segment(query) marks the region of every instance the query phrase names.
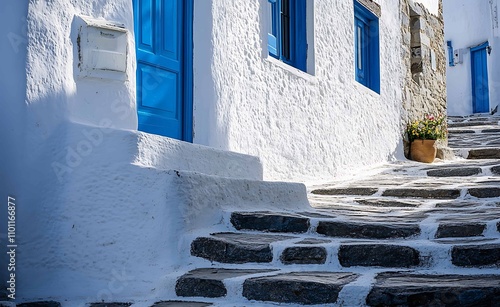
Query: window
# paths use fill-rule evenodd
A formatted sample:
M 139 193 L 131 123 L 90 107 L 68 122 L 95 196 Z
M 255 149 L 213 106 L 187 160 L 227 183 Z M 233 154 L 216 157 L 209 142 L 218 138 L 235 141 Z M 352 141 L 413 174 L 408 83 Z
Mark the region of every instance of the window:
M 355 0 L 354 1 L 354 9 L 355 41 L 355 70 L 356 80 L 360 83 L 374 91 L 380 94 L 380 75 L 379 52 L 379 24 L 378 17 Z
M 451 41 L 447 41 L 448 61 L 449 65 L 450 66 L 455 66 L 454 61 L 454 55 L 452 43 Z
M 306 0 L 268 0 L 269 10 L 268 50 L 270 55 L 282 61 L 303 71 L 306 71 L 307 46 L 306 31 Z

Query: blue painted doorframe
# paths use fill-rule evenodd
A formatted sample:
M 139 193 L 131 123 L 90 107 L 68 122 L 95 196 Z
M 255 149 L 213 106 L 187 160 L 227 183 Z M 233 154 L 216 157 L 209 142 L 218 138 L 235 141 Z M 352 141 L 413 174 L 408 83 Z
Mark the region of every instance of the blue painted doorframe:
M 486 42 L 470 49 L 471 53 L 471 62 L 472 84 L 472 93 L 473 113 L 482 113 L 489 112 L 489 88 L 488 81 L 487 58 L 487 52 L 488 42 Z
M 190 142 L 192 141 L 192 119 L 193 115 L 192 92 L 192 30 L 193 0 L 133 0 L 137 64 L 137 104 L 139 124 L 139 130 Z

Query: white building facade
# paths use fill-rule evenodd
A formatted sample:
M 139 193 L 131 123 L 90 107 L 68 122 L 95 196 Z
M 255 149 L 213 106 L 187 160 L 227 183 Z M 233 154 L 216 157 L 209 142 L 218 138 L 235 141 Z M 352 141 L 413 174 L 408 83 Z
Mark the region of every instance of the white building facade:
M 7 149 L 1 155 L 2 198 L 12 197 L 17 202 L 19 250 L 18 298 L 28 300 L 43 297 L 104 299 L 142 296 L 165 285 L 164 275 L 186 264 L 179 253 L 190 249 L 181 235 L 207 224 L 216 223 L 219 217 L 210 206 L 210 191 L 189 192 L 216 178 L 240 178 L 251 181 L 270 180 L 318 181 L 330 179 L 402 155 L 403 86 L 411 64 L 402 59 L 401 4 L 398 0 L 321 1 L 317 0 L 105 0 L 91 1 L 41 0 L 19 1 L 1 1 L 0 53 L 4 60 L 4 72 L 0 77 L 2 110 L 1 139 Z M 438 15 L 439 1 L 419 1 L 433 14 Z M 120 281 L 121 291 L 114 293 L 110 287 L 111 274 Z M 1 212 L 2 223 L 7 220 L 6 212 Z
M 447 43 L 448 57 L 447 73 L 448 95 L 448 115 L 469 115 L 475 113 L 489 113 L 498 106 L 500 99 L 500 59 L 498 51 L 500 47 L 500 36 L 498 14 L 498 0 L 480 0 L 476 1 L 458 0 L 444 0 L 445 39 Z

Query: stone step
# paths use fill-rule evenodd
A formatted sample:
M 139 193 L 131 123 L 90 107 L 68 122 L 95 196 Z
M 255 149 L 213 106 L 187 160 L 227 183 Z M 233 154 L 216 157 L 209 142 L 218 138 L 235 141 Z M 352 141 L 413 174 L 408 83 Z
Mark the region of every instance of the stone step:
M 287 272 L 289 273 L 278 272 L 264 276 L 250 276 L 261 273 L 268 273 L 273 271 L 267 270 L 251 270 L 216 268 L 203 268 L 191 271 L 180 277 L 176 284 L 176 295 L 186 297 L 201 297 L 216 298 L 225 297 L 228 292 L 224 281 L 236 277 L 245 278 L 242 288 L 242 296 L 249 300 L 299 304 L 306 305 L 335 303 L 342 288 L 357 278 L 359 274 L 340 272 Z
M 190 271 L 179 278 L 176 283 L 175 290 L 177 296 L 184 297 L 203 297 L 212 298 L 223 297 L 227 295 L 227 290 L 223 281 L 226 279 L 245 276 L 249 276 L 261 273 L 271 272 L 274 270 L 252 269 L 236 269 L 214 268 L 201 268 Z
M 439 199 L 455 199 L 460 197 L 460 190 L 452 188 L 390 188 L 385 190 L 382 194 L 382 196 L 391 197 L 409 197 L 416 198 Z
M 441 238 L 462 237 L 471 237 L 482 236 L 486 228 L 486 223 L 465 223 L 459 224 L 461 223 L 450 222 L 452 223 L 443 223 L 439 224 L 439 226 L 435 235 L 436 238 Z
M 478 167 L 464 167 L 460 168 L 444 168 L 431 170 L 427 171 L 427 176 L 436 177 L 454 177 L 473 176 L 478 175 L 482 173 L 482 169 Z
M 233 212 L 231 215 L 231 224 L 238 230 L 252 230 L 270 232 L 295 233 L 303 233 L 307 232 L 310 226 L 310 222 L 308 218 L 296 214 L 280 213 L 280 214 L 269 212 Z
M 473 133 L 471 134 L 463 134 L 451 135 L 448 139 L 448 146 L 453 152 L 456 156 L 466 158 L 468 157 L 463 154 L 473 150 L 478 150 L 480 153 L 489 149 L 498 149 L 500 145 L 499 133 L 491 133 L 487 134 L 483 133 Z M 491 159 L 498 159 L 493 155 L 489 154 L 494 158 Z M 473 154 L 471 160 L 474 156 Z
M 454 137 L 458 134 L 495 134 L 500 133 L 500 128 L 496 128 L 493 126 L 494 127 L 486 128 L 482 127 L 482 128 L 465 129 L 457 128 L 452 128 L 448 130 L 449 137 L 450 136 Z
M 487 126 L 498 126 L 499 124 L 499 119 L 491 118 L 485 118 L 483 119 L 468 120 L 454 121 L 449 121 L 447 125 L 449 129 L 467 127 L 471 127 L 478 126 L 476 127 Z
M 188 272 L 179 278 L 176 285 L 176 292 L 179 297 L 196 297 L 219 298 L 225 300 L 229 292 L 228 285 L 232 284 L 231 289 L 239 289 L 237 293 L 232 294 L 244 297 L 253 305 L 255 301 L 265 303 L 304 305 L 311 305 L 340 304 L 344 306 L 359 306 L 360 302 L 364 302 L 368 306 L 500 306 L 500 275 L 488 273 L 445 274 L 425 273 L 409 269 L 403 272 L 385 272 L 375 273 L 373 282 L 356 283 L 361 279 L 373 279 L 360 273 L 344 271 L 309 271 L 253 270 L 218 268 L 202 268 Z M 348 293 L 342 294 L 343 288 L 349 288 Z M 162 306 L 177 306 L 175 305 L 158 305 Z
M 91 307 L 128 307 L 132 305 L 132 303 L 128 302 L 125 303 L 121 302 L 114 302 L 106 303 L 100 302 L 102 303 L 92 303 L 88 306 Z
M 392 224 L 372 223 L 366 222 L 366 223 L 343 221 L 320 221 L 315 232 L 330 237 L 332 237 L 366 239 L 380 239 L 403 238 L 407 238 L 416 236 L 420 234 L 420 227 L 416 224 Z
M 387 244 L 351 244 L 341 245 L 338 252 L 338 258 L 342 267 L 351 267 L 358 266 L 367 267 L 404 268 L 408 268 L 418 266 L 421 264 L 420 253 L 415 249 L 411 247 Z
M 460 190 L 451 188 L 434 188 L 430 187 L 426 188 L 413 187 L 403 188 L 394 188 L 390 187 L 385 189 L 381 189 L 382 196 L 391 197 L 418 198 L 441 199 L 454 199 L 460 197 Z M 317 195 L 325 195 L 338 196 L 342 195 L 359 196 L 372 196 L 379 192 L 379 188 L 363 187 L 348 187 L 346 188 L 325 188 L 312 190 L 311 193 Z
M 346 188 L 332 188 L 316 189 L 310 192 L 313 194 L 320 195 L 361 195 L 359 196 L 366 195 L 373 195 L 378 192 L 378 188 L 355 187 L 354 187 L 350 187 Z
M 161 301 L 152 305 L 151 307 L 199 307 L 214 306 L 212 305 L 214 304 L 205 302 L 187 301 Z
M 59 302 L 55 301 L 39 301 L 35 302 L 30 302 L 17 304 L 18 307 L 60 307 L 61 305 Z
M 285 265 L 294 264 L 325 264 L 328 254 L 326 248 L 322 246 L 294 246 L 292 247 L 288 247 L 284 249 L 280 257 L 280 261 Z
M 379 274 L 376 278 L 376 281 L 366 299 L 367 306 L 500 306 L 500 275 L 433 275 L 413 274 L 405 272 L 387 272 Z
M 396 268 L 425 267 L 429 265 L 425 259 L 438 254 L 445 250 L 450 250 L 449 263 L 461 267 L 500 266 L 500 245 L 492 239 L 468 238 L 457 239 L 452 237 L 459 231 L 469 231 L 469 235 L 476 235 L 477 229 L 473 227 L 461 229 L 457 227 L 449 229 L 443 228 L 440 234 L 436 235 L 436 239 L 431 241 L 419 239 L 411 240 L 377 240 L 327 239 L 315 237 L 308 238 L 277 235 L 266 235 L 255 233 L 217 233 L 207 237 L 196 238 L 193 242 L 191 252 L 193 256 L 204 258 L 212 262 L 237 264 L 248 263 L 279 263 L 283 265 L 299 264 L 304 265 L 319 265 L 326 264 L 327 259 L 338 259 L 340 266 L 345 267 L 359 266 L 364 267 L 377 267 Z M 451 239 L 443 241 L 444 237 Z
M 339 294 L 343 287 L 356 279 L 358 274 L 343 272 L 292 272 L 288 273 L 283 273 L 271 276 L 250 278 L 246 280 L 243 285 L 243 296 L 249 300 L 306 305 L 331 304 L 337 301 Z
M 208 237 L 200 237 L 195 239 L 191 245 L 191 255 L 222 263 L 246 263 L 250 262 L 257 263 L 270 263 L 273 259 L 273 255 L 271 245 L 274 242 L 292 239 L 293 237 L 277 235 L 249 234 L 241 233 L 215 233 Z
M 379 209 L 380 215 L 374 216 L 375 210 L 361 207 L 355 208 L 338 204 L 332 215 L 328 215 L 325 210 L 318 210 L 314 212 L 297 212 L 293 216 L 288 213 L 250 212 L 233 212 L 230 217 L 233 224 L 240 225 L 238 218 L 243 216 L 248 226 L 243 229 L 267 232 L 276 232 L 300 234 L 304 233 L 317 234 L 328 237 L 335 238 L 370 239 L 402 239 L 416 237 L 421 234 L 421 223 L 428 231 L 433 228 L 436 233 L 435 238 L 441 238 L 476 237 L 483 236 L 488 223 L 500 220 L 500 203 L 491 203 L 491 207 L 475 207 L 476 203 L 464 203 L 437 203 L 435 208 L 428 208 L 398 214 L 397 216 L 388 216 L 393 212 L 393 207 Z M 257 236 L 256 241 L 270 240 L 285 240 L 293 237 L 278 238 L 274 236 L 267 237 L 263 236 L 261 240 Z M 290 217 L 300 222 L 301 228 L 290 227 Z M 238 239 L 238 243 L 242 243 L 242 237 L 232 237 L 227 233 L 225 239 Z M 267 228 L 263 222 L 273 218 L 273 223 L 269 223 Z M 371 217 L 358 216 L 364 212 L 369 212 Z M 423 221 L 429 218 L 434 220 L 433 225 Z M 252 238 L 252 234 L 248 234 L 248 240 Z M 256 227 L 251 227 L 254 220 Z M 316 226 L 310 227 L 313 221 Z M 195 245 L 197 253 L 201 253 L 198 249 Z M 202 242 L 199 238 L 195 243 Z M 235 226 L 240 231 L 243 228 Z M 255 243 L 250 240 L 249 244 Z M 340 221 L 338 217 L 343 217 Z M 217 244 L 213 242 L 209 244 Z
M 419 225 L 415 223 L 388 223 L 387 219 L 380 218 L 386 221 L 386 223 L 351 221 L 319 221 L 315 231 L 316 233 L 330 237 L 345 238 L 370 239 L 380 239 L 405 238 L 417 236 L 421 233 Z M 235 212 L 231 214 L 231 221 L 237 230 L 251 230 L 276 233 L 304 233 L 308 231 L 311 223 L 309 218 L 298 214 L 292 215 L 285 213 L 253 212 Z M 460 216 L 457 216 L 456 211 L 449 219 L 437 220 L 438 226 L 436 238 L 481 236 L 486 228 L 486 224 L 481 222 L 482 218 L 475 219 L 475 215 L 481 213 L 471 210 L 463 212 L 463 216 L 467 217 L 468 221 L 460 221 Z M 437 209 L 433 210 L 428 209 L 430 213 L 445 213 L 445 210 L 441 210 Z M 492 218 L 500 218 L 498 214 L 491 212 Z
M 456 148 L 455 153 L 457 156 L 461 156 L 468 159 L 500 159 L 500 148 L 477 148 L 475 149 L 457 149 Z M 465 157 L 462 153 L 467 151 L 467 155 Z
M 382 197 L 386 197 L 386 201 L 393 201 L 398 202 L 398 199 L 405 198 L 436 199 L 457 199 L 461 197 L 461 193 L 463 190 L 464 194 L 480 198 L 492 198 L 500 196 L 500 180 L 487 179 L 483 181 L 478 181 L 475 186 L 473 186 L 464 181 L 459 188 L 437 188 L 431 187 L 431 183 L 420 182 L 421 187 L 401 187 L 395 188 L 391 187 L 383 188 L 380 193 Z M 329 188 L 327 189 L 314 190 L 310 192 L 314 195 L 329 196 L 362 196 L 366 194 L 357 194 L 358 188 Z M 491 171 L 496 176 L 500 171 L 500 167 L 496 167 Z M 462 171 L 449 171 L 453 174 L 456 174 Z M 433 174 L 439 173 L 444 174 L 440 171 L 438 171 Z M 375 196 L 373 192 L 370 196 Z
M 468 163 L 463 163 L 464 161 L 460 161 L 461 163 L 455 165 L 451 164 L 437 166 L 425 168 L 424 170 L 427 176 L 432 177 L 459 177 L 482 176 L 500 176 L 500 161 L 496 160 L 487 160 L 481 159 L 477 164 L 476 162 Z M 466 160 L 469 162 L 470 160 Z
M 457 266 L 462 267 L 478 267 L 493 266 L 500 267 L 500 244 L 485 244 L 481 245 L 468 245 L 454 246 L 451 253 L 452 257 L 452 263 Z

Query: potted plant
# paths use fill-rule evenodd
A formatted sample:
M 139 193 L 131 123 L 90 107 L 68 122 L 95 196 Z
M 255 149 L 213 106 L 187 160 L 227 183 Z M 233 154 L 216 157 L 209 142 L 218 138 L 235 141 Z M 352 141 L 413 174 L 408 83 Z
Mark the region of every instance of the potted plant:
M 432 115 L 425 115 L 423 119 L 414 121 L 408 123 L 406 131 L 410 145 L 410 159 L 420 162 L 431 163 L 435 160 L 437 150 L 435 144 L 436 140 L 445 138 L 447 133 L 446 121 L 444 115 L 440 115 L 436 116 Z

